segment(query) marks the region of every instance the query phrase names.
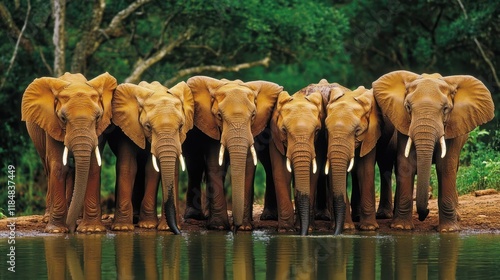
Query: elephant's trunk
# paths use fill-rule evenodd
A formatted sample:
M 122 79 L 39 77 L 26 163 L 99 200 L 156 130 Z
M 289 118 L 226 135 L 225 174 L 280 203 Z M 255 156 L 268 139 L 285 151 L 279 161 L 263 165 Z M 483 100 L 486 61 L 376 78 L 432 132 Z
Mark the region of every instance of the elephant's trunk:
M 413 127 L 410 127 L 410 135 L 415 145 L 417 161 L 417 181 L 416 200 L 417 212 L 419 216 L 419 220 L 422 221 L 426 218 L 429 212 L 428 208 L 428 189 L 430 181 L 430 173 L 434 151 L 438 138 L 444 134 L 442 125 L 436 124 L 436 121 L 432 117 L 424 116 L 416 119 L 419 121 L 412 122 Z
M 70 143 L 70 149 L 73 153 L 75 164 L 75 177 L 73 194 L 66 219 L 66 223 L 70 232 L 73 233 L 76 228 L 76 222 L 82 210 L 84 202 L 87 186 L 90 167 L 91 154 L 95 148 L 95 146 L 90 137 L 84 136 L 75 137 Z
M 241 143 L 245 143 L 248 141 L 242 141 L 230 139 L 234 141 L 228 141 L 228 145 L 227 148 L 229 152 L 231 171 L 232 206 L 233 223 L 233 227 L 234 233 L 243 224 L 245 201 L 244 192 L 245 194 L 245 181 L 247 158 L 249 150 L 249 145 L 241 145 Z
M 313 156 L 311 155 L 310 148 L 307 144 L 301 144 L 303 143 L 293 145 L 293 150 L 290 152 L 294 175 L 295 195 L 296 207 L 297 207 L 300 220 L 300 235 L 304 236 L 307 235 L 311 216 L 311 205 L 310 201 L 311 197 L 311 168 Z
M 175 144 L 175 141 L 169 140 L 162 140 L 155 145 L 160 165 L 161 179 L 163 198 L 163 208 L 167 223 L 171 231 L 175 234 L 181 234 L 177 224 L 177 217 L 175 200 L 176 196 L 175 185 L 176 174 L 178 171 L 177 163 L 178 153 L 178 145 Z
M 430 174 L 431 168 L 434 149 L 436 141 L 433 139 L 426 138 L 424 139 L 419 139 L 415 138 L 415 145 L 417 157 L 417 171 L 416 202 L 417 212 L 419 216 L 419 220 L 422 221 L 426 218 L 429 212 L 428 205 L 428 191 L 430 180 Z
M 329 178 L 332 192 L 335 223 L 334 235 L 341 234 L 343 229 L 346 215 L 346 210 L 347 204 L 345 199 L 347 198 L 347 173 L 354 153 L 353 151 L 354 147 L 351 147 L 350 142 L 346 140 L 347 138 L 336 139 L 330 139 L 331 143 L 328 150 L 329 156 L 328 158 L 330 167 L 330 174 Z

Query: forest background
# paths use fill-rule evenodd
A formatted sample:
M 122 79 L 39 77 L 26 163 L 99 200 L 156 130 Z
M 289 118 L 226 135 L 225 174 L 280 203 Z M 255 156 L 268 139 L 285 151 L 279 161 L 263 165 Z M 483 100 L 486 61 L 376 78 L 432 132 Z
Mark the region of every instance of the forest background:
M 282 85 L 290 94 L 323 78 L 353 89 L 360 85 L 370 88 L 372 82 L 385 73 L 401 69 L 419 73 L 440 73 L 444 76 L 464 74 L 476 76 L 490 89 L 496 106 L 495 119 L 472 132 L 461 154 L 461 165 L 457 181 L 459 193 L 488 188 L 500 189 L 500 144 L 499 119 L 500 83 L 497 71 L 500 64 L 500 1 L 432 0 L 358 0 L 348 1 L 304 0 L 217 0 L 213 1 L 195 0 L 90 0 L 86 1 L 64 0 L 5 0 L 0 2 L 0 100 L 1 135 L 0 158 L 3 174 L 0 180 L 0 218 L 7 201 L 8 165 L 15 166 L 16 206 L 18 214 L 41 214 L 45 208 L 46 179 L 41 162 L 26 131 L 25 123 L 20 121 L 20 105 L 23 92 L 35 78 L 46 76 L 58 77 L 65 72 L 82 73 L 89 79 L 107 71 L 121 82 L 158 81 L 169 87 L 194 75 L 205 75 L 217 78 L 271 81 Z M 105 148 L 101 197 L 112 197 L 114 193 L 114 154 Z M 256 199 L 262 201 L 266 175 L 259 164 L 255 184 Z M 183 197 L 187 174 L 182 172 L 180 193 Z

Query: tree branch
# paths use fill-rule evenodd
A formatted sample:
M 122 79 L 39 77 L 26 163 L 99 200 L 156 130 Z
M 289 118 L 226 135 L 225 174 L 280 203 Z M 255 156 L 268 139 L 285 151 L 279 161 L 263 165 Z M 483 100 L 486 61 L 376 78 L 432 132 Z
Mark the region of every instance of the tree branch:
M 167 55 L 171 53 L 174 49 L 190 38 L 194 32 L 194 28 L 190 27 L 189 26 L 188 30 L 174 41 L 169 44 L 164 46 L 157 51 L 151 56 L 145 60 L 140 59 L 136 62 L 135 67 L 130 76 L 125 79 L 125 82 L 130 83 L 138 83 L 143 73 L 153 65 L 162 59 Z
M 29 16 L 31 9 L 31 7 L 30 0 L 28 0 L 28 5 L 25 20 L 22 28 L 17 39 L 13 54 L 10 60 L 9 66 L 5 73 L 4 77 L 1 80 L 0 86 L 0 90 L 3 88 L 7 78 L 12 68 L 15 61 L 17 55 L 18 49 L 20 43 L 27 25 Z M 3 3 L 0 4 L 3 6 Z
M 3 2 L 0 2 L 0 19 L 2 23 L 6 26 L 9 36 L 21 42 L 17 43 L 26 51 L 31 54 L 33 52 L 34 48 L 32 44 L 29 39 L 23 37 L 20 30 L 19 29 L 16 25 L 10 13 L 6 7 L 5 6 Z M 28 5 L 30 10 L 30 4 L 28 0 Z
M 263 66 L 268 67 L 270 60 L 270 54 L 264 58 L 260 60 L 249 62 L 237 64 L 232 66 L 210 65 L 193 67 L 184 69 L 179 71 L 171 78 L 164 82 L 164 85 L 168 87 L 172 86 L 176 81 L 185 76 L 196 74 L 199 74 L 206 71 L 221 72 L 237 72 L 242 69 L 245 69 L 258 66 Z
M 493 64 L 486 54 L 476 36 L 473 36 L 473 40 L 475 43 L 480 52 L 483 59 L 488 65 L 490 69 L 496 84 L 497 88 L 500 88 L 500 81 L 497 75 L 495 68 Z M 468 18 L 467 12 L 465 8 L 465 7 L 461 1 L 462 0 L 457 0 L 457 1 L 463 12 L 464 16 L 467 21 Z
M 99 27 L 101 24 L 104 11 L 106 5 L 105 0 L 95 0 L 92 10 L 92 18 L 89 23 L 86 31 L 82 30 L 83 34 L 76 46 L 73 56 L 71 66 L 71 72 L 76 73 L 85 73 L 87 64 L 86 66 L 87 57 L 93 53 L 93 46 L 95 41 L 98 34 Z

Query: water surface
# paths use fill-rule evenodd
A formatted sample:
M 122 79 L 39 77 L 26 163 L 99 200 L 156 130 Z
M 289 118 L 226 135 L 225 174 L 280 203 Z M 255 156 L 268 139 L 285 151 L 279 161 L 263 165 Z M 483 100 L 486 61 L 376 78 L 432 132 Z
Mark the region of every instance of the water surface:
M 45 235 L 33 237 L 18 236 L 15 240 L 15 273 L 8 271 L 7 255 L 10 249 L 7 238 L 0 238 L 0 252 L 2 256 L 0 279 L 287 279 L 500 279 L 500 234 L 454 233 L 450 234 L 428 233 L 394 233 L 388 234 L 370 233 L 338 236 L 316 235 L 305 237 L 272 233 L 264 231 L 240 232 L 235 236 L 225 232 L 186 232 L 179 236 L 158 232 L 60 235 Z

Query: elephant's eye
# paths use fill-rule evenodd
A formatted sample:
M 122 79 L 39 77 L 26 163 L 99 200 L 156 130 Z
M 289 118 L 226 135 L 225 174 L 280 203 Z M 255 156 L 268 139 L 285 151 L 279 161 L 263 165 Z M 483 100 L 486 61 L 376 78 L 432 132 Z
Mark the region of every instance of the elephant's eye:
M 281 129 L 281 130 L 283 134 L 287 134 L 287 130 L 285 126 L 284 125 Z
M 256 113 L 255 109 L 252 113 L 252 120 L 254 120 L 256 116 Z
M 65 115 L 66 114 L 61 114 L 60 117 L 60 119 L 63 124 L 66 124 L 67 120 L 67 119 Z
M 100 112 L 96 114 L 96 121 L 100 121 L 101 117 L 102 117 L 102 113 Z
M 446 105 L 443 107 L 443 114 L 445 114 L 445 115 L 449 113 L 451 110 L 450 106 Z
M 220 121 L 222 121 L 222 115 L 220 111 L 219 111 L 216 116 L 218 117 L 216 118 Z
M 406 110 L 408 113 L 411 113 L 411 105 L 407 102 L 406 101 L 404 105 Z
M 150 132 L 152 129 L 152 128 L 149 122 L 148 122 L 144 124 L 145 129 Z

